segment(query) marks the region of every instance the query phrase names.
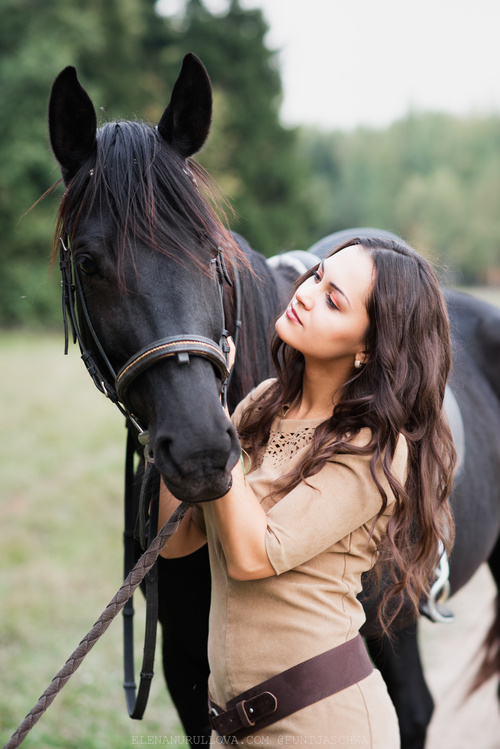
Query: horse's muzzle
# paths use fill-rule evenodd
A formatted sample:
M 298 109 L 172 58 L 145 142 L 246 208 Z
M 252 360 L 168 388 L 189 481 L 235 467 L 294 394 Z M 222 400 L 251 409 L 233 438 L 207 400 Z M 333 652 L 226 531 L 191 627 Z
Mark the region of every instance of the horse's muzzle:
M 238 461 L 240 453 L 240 446 L 234 427 L 227 421 L 228 428 L 225 433 L 219 434 L 216 443 L 209 447 L 205 444 L 201 450 L 196 447 L 195 440 L 183 445 L 178 439 L 172 441 L 165 437 L 153 436 L 152 442 L 155 464 L 170 492 L 180 500 L 194 503 L 214 500 L 228 493 L 232 483 L 231 471 Z

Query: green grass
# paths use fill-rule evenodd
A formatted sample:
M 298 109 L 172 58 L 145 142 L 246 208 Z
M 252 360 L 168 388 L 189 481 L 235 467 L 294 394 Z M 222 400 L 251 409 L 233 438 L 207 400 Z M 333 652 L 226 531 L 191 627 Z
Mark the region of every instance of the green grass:
M 122 583 L 123 475 L 125 433 L 122 416 L 93 386 L 74 346 L 64 358 L 62 335 L 0 332 L 0 409 L 2 425 L 0 432 L 0 744 L 5 743 L 100 614 Z M 126 711 L 122 685 L 122 619 L 119 615 L 23 743 L 23 747 L 98 749 L 122 749 L 133 744 L 133 737 L 152 737 L 183 737 L 177 715 L 166 692 L 158 653 L 150 703 L 143 721 L 131 721 Z M 143 601 L 140 593 L 135 596 L 137 658 L 142 653 Z

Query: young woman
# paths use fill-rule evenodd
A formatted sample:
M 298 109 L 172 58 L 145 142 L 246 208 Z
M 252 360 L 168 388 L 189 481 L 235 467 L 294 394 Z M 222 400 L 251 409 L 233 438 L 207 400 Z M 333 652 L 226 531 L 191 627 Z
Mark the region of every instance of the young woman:
M 289 305 L 276 323 L 272 351 L 278 377 L 259 385 L 237 408 L 233 416 L 243 449 L 243 461 L 233 469 L 233 486 L 223 498 L 194 507 L 162 553 L 168 557 L 189 554 L 208 540 L 213 582 L 209 642 L 211 716 L 214 741 L 281 746 L 300 736 L 300 742 L 357 745 L 386 749 L 400 746 L 397 718 L 379 671 L 373 670 L 358 634 L 365 617 L 358 599 L 363 572 L 384 573 L 384 588 L 379 611 L 380 622 L 386 630 L 405 600 L 415 607 L 426 592 L 437 562 L 439 540 L 448 548 L 454 535 L 447 501 L 455 455 L 442 407 L 450 360 L 449 322 L 436 278 L 428 262 L 408 247 L 380 238 L 361 238 L 342 246 L 300 281 Z M 160 503 L 160 526 L 178 503 L 163 486 Z

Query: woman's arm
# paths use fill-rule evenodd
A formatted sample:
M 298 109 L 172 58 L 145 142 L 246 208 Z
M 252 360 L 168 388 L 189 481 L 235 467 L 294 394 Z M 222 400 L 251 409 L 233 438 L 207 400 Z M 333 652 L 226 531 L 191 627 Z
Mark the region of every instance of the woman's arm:
M 235 580 L 253 580 L 271 576 L 276 574 L 269 560 L 266 549 L 267 518 L 245 477 L 239 460 L 232 472 L 233 482 L 228 494 L 211 502 L 216 526 L 226 560 L 229 575 Z M 179 558 L 194 552 L 203 546 L 207 540 L 205 535 L 192 516 L 202 511 L 201 507 L 195 506 L 187 512 L 178 529 L 167 542 L 160 554 L 165 558 Z M 160 491 L 158 527 L 160 529 L 173 513 L 180 503 L 168 490 L 162 481 Z
M 196 505 L 187 511 L 177 530 L 165 545 L 160 554 L 163 558 L 176 558 L 186 556 L 201 548 L 207 541 L 206 537 L 202 531 L 194 521 L 193 515 L 201 511 Z M 160 530 L 181 503 L 171 494 L 162 480 L 160 488 L 158 528 Z
M 268 558 L 265 541 L 267 529 L 266 515 L 245 478 L 240 460 L 232 470 L 233 483 L 229 493 L 211 502 L 216 526 L 226 560 L 229 575 L 235 580 L 253 580 L 271 576 L 276 574 Z M 203 511 L 200 507 L 195 506 L 187 512 L 178 529 L 167 542 L 160 554 L 165 558 L 179 558 L 194 552 L 206 543 L 206 536 L 192 516 Z M 160 491 L 158 529 L 164 525 L 180 503 L 168 490 L 162 481 Z
M 245 478 L 241 462 L 239 460 L 232 471 L 232 486 L 228 493 L 222 497 L 211 502 L 216 526 L 226 561 L 228 573 L 233 579 L 243 581 L 268 577 L 276 574 L 269 560 L 266 549 L 267 520 L 266 515 Z M 232 338 L 228 336 L 229 351 L 228 366 L 231 371 L 235 357 L 235 347 Z M 226 415 L 230 418 L 226 404 Z
M 222 497 L 209 503 L 213 508 L 215 523 L 226 561 L 229 575 L 234 579 L 243 581 L 268 577 L 276 574 L 269 560 L 266 549 L 267 518 L 245 477 L 240 460 L 232 471 L 232 486 L 228 493 Z M 188 511 L 176 532 L 166 544 L 161 553 L 165 558 L 173 558 L 185 556 L 199 549 L 207 540 L 203 532 L 193 520 L 193 515 L 203 511 L 197 505 Z M 180 503 L 168 490 L 162 481 L 160 492 L 159 520 L 158 527 L 162 527 Z M 233 341 L 229 337 L 228 342 L 230 347 L 229 368 L 232 366 L 235 354 Z M 229 414 L 226 406 L 226 413 L 229 419 Z
M 272 576 L 276 574 L 269 560 L 266 549 L 267 521 L 266 515 L 244 475 L 240 460 L 232 470 L 233 485 L 227 494 L 211 503 L 217 530 L 226 560 L 229 576 L 240 581 L 259 579 Z

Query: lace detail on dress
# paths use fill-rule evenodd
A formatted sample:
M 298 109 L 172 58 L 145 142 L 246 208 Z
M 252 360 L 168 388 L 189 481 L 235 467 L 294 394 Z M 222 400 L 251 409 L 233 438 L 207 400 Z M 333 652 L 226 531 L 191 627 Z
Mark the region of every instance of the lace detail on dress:
M 278 467 L 285 463 L 289 462 L 292 456 L 309 443 L 312 439 L 316 427 L 304 427 L 296 432 L 279 432 L 272 429 L 267 446 L 260 463 L 265 459 L 270 460 L 274 467 Z

